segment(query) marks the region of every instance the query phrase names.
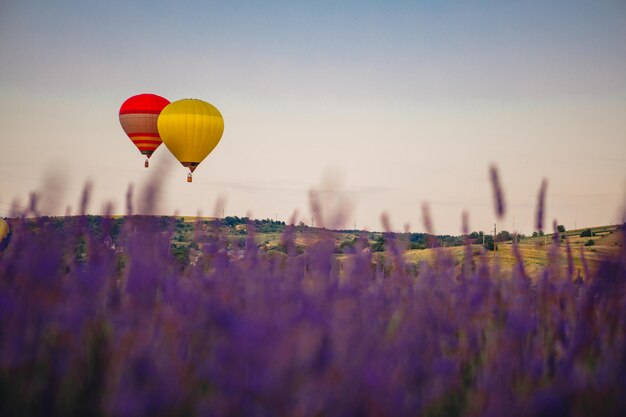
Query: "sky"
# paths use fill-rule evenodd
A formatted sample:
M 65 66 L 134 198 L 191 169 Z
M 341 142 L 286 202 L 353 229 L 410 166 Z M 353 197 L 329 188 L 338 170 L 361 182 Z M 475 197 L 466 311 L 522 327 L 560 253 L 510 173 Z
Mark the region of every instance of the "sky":
M 345 226 L 381 230 L 381 213 L 388 213 L 394 230 L 422 231 L 422 203 L 429 203 L 436 233 L 460 234 L 462 211 L 469 212 L 471 229 L 489 231 L 497 221 L 499 229 L 529 233 L 533 230 L 536 199 L 542 179 L 548 179 L 547 224 L 556 219 L 568 229 L 622 222 L 626 198 L 626 3 L 622 1 L 327 1 L 83 1 L 34 1 L 0 1 L 0 216 L 9 214 L 11 205 L 27 206 L 30 192 L 40 193 L 43 214 L 75 213 L 86 181 L 94 183 L 90 213 L 101 213 L 110 201 L 118 214 L 125 213 L 125 194 L 131 182 L 138 191 L 153 178 L 162 186 L 158 214 L 250 215 L 287 221 L 297 209 L 297 219 L 311 224 L 309 197 L 312 188 L 320 194 L 326 219 L 339 207 L 344 207 Z M 195 172 L 193 184 L 186 183 L 186 171 L 162 144 L 152 157 L 150 169 L 143 169 L 143 158 L 121 129 L 117 113 L 124 99 L 139 93 L 155 93 L 168 99 L 197 98 L 213 103 L 224 115 L 225 129 L 220 143 Z M 498 166 L 508 212 L 502 220 L 496 220 L 488 171 L 491 164 Z

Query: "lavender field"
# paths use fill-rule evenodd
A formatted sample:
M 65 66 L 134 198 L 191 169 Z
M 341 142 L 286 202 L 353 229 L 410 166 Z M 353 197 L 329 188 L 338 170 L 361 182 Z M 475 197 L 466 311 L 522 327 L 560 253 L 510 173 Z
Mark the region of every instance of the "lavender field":
M 32 217 L 36 207 L 28 213 L 18 213 L 9 221 L 13 230 L 12 242 L 0 257 L 0 416 L 411 416 L 619 416 L 626 410 L 626 253 L 605 260 L 597 270 L 575 274 L 573 266 L 563 272 L 562 261 L 572 265 L 572 258 L 560 259 L 558 237 L 547 268 L 534 277 L 527 274 L 518 250 L 518 266 L 511 272 L 501 272 L 497 262 L 468 260 L 459 268 L 442 247 L 433 263 L 405 264 L 402 248 L 391 231 L 385 234 L 388 263 L 375 262 L 364 241 L 357 244 L 352 254 L 338 263 L 331 240 L 322 238 L 304 253 L 296 251 L 293 225 L 286 228 L 282 236 L 286 256 L 261 252 L 254 243 L 254 227 L 248 227 L 246 251 L 235 257 L 217 222 L 207 234 L 195 233 L 201 256 L 193 262 L 183 262 L 171 252 L 176 218 L 130 215 L 123 218 L 76 216 L 65 218 Z
M 0 3 L 0 417 L 626 417 L 626 0 L 432 1 L 390 0 L 145 1 L 22 0 Z

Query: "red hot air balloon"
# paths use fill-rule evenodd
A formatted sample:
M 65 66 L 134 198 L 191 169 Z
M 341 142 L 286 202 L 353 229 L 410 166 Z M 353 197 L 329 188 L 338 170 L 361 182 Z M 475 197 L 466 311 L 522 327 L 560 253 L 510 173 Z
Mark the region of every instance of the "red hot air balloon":
M 119 112 L 119 117 L 122 128 L 141 153 L 146 156 L 145 167 L 148 168 L 148 159 L 156 149 L 162 142 L 157 129 L 157 120 L 162 109 L 170 103 L 167 99 L 153 94 L 140 94 L 128 98 L 121 106 Z

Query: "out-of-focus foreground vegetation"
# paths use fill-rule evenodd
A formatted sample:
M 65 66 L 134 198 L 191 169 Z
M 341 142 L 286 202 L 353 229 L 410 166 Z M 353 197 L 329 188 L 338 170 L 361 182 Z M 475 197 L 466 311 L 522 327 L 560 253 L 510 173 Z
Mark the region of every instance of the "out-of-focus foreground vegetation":
M 11 218 L 12 242 L 0 256 L 0 415 L 101 416 L 239 415 L 260 416 L 510 416 L 621 415 L 626 406 L 626 268 L 622 231 L 607 227 L 603 236 L 573 231 L 496 242 L 492 251 L 478 236 L 438 237 L 429 235 L 326 230 L 244 218 L 196 219 L 151 216 L 99 217 L 85 215 L 65 218 Z M 590 238 L 596 245 L 584 246 Z

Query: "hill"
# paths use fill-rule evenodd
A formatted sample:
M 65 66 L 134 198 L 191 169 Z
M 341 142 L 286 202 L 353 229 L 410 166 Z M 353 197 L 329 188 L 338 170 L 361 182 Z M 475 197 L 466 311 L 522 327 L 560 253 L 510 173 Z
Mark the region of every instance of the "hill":
M 286 254 L 289 250 L 282 241 L 285 233 L 292 233 L 295 254 L 303 254 L 321 240 L 333 241 L 335 259 L 341 263 L 351 258 L 357 249 L 371 251 L 373 264 L 387 264 L 391 262 L 387 239 L 392 236 L 408 264 L 416 265 L 422 262 L 432 263 L 442 250 L 452 257 L 460 272 L 467 253 L 471 254 L 471 265 L 477 265 L 482 259 L 504 270 L 511 270 L 517 264 L 512 240 L 497 243 L 498 250 L 489 250 L 493 245 L 470 241 L 469 251 L 465 246 L 468 237 L 444 235 L 432 236 L 422 233 L 405 233 L 391 234 L 361 230 L 331 230 L 299 224 L 290 226 L 280 221 L 231 216 L 223 218 L 187 216 L 159 216 L 160 232 L 170 233 L 171 252 L 184 264 L 197 262 L 205 246 L 216 240 L 226 241 L 230 257 L 241 257 L 249 245 L 253 244 L 261 251 L 270 254 Z M 556 259 L 559 264 L 550 266 L 564 269 L 573 268 L 574 274 L 585 276 L 599 265 L 602 260 L 619 252 L 624 245 L 619 225 L 607 225 L 566 231 L 558 234 L 556 246 L 554 234 L 518 238 L 518 246 L 526 273 L 534 274 Z M 126 220 L 123 215 L 110 218 L 88 215 L 83 217 L 87 227 L 96 235 L 108 239 L 111 245 L 115 246 L 117 237 Z M 38 222 L 50 222 L 55 228 L 63 228 L 80 220 L 80 216 L 38 218 Z M 492 236 L 486 235 L 487 243 L 493 240 Z M 8 219 L 9 225 L 16 220 Z M 553 251 L 557 256 L 549 257 Z M 79 247 L 77 251 L 86 250 Z

